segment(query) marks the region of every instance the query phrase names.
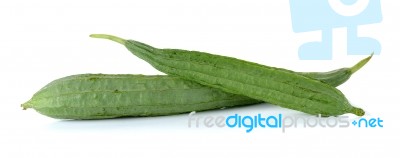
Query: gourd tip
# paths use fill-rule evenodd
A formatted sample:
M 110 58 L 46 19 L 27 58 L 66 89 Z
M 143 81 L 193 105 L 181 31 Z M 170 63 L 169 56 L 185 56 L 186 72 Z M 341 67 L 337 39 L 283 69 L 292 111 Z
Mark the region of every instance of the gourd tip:
M 366 113 L 365 112 L 363 109 L 354 107 L 354 109 L 353 107 L 351 113 L 352 113 L 358 116 L 362 116 Z
M 22 110 L 25 110 L 32 107 L 30 103 L 28 102 L 30 101 L 26 102 L 22 104 L 21 103 L 21 107 L 24 109 Z
M 374 54 L 374 52 L 372 52 L 371 55 L 366 58 L 365 58 L 352 67 L 351 66 L 350 70 L 352 74 L 359 70 L 360 69 L 365 65 L 367 64 Z

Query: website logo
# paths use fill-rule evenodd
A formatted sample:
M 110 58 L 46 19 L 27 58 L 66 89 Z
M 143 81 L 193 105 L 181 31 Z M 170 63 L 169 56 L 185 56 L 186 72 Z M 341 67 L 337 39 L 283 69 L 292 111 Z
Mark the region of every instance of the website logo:
M 286 116 L 282 114 L 270 115 L 263 114 L 249 115 L 243 115 L 235 114 L 227 116 L 206 116 L 204 117 L 195 115 L 195 112 L 193 112 L 188 115 L 188 128 L 198 128 L 202 127 L 211 128 L 229 128 L 233 129 L 235 128 L 244 129 L 248 133 L 249 133 L 256 129 L 279 129 L 283 133 L 292 128 L 359 128 L 383 128 L 383 121 L 380 117 L 374 118 L 369 118 L 363 117 L 355 119 L 351 119 L 347 116 L 327 117 L 321 117 L 321 115 L 315 116 Z
M 368 55 L 372 52 L 377 55 L 381 52 L 381 45 L 376 39 L 368 37 L 360 37 L 357 32 L 357 27 L 360 25 L 378 23 L 382 21 L 382 15 L 381 11 L 380 0 L 289 0 L 291 13 L 293 31 L 297 33 L 302 32 L 316 31 L 320 30 L 322 33 L 321 41 L 317 41 L 305 43 L 299 47 L 298 52 L 299 58 L 302 60 L 328 60 L 332 59 L 332 32 L 333 28 L 343 27 L 347 27 L 347 55 Z

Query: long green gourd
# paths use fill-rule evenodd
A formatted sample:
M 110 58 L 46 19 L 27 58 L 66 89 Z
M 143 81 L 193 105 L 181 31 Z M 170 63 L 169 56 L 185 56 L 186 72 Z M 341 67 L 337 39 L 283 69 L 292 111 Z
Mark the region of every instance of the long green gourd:
M 360 108 L 352 106 L 344 95 L 337 89 L 325 83 L 293 72 L 285 69 L 278 68 L 261 65 L 229 57 L 214 55 L 202 52 L 173 49 L 158 49 L 143 43 L 132 40 L 126 40 L 115 36 L 100 34 L 94 34 L 90 37 L 109 39 L 124 45 L 135 55 L 151 64 L 155 68 L 168 74 L 173 75 L 230 93 L 246 96 L 258 100 L 260 100 L 291 109 L 314 115 L 320 114 L 323 116 L 335 116 L 348 113 L 352 113 L 358 116 L 363 116 L 365 112 Z
M 199 111 L 223 108 L 261 103 L 262 101 L 239 95 L 232 94 L 177 77 L 164 75 L 147 76 L 141 75 L 118 75 L 96 74 L 80 74 L 66 77 L 53 81 L 40 90 L 27 102 L 22 105 L 24 109 L 29 108 L 33 108 L 40 113 L 50 117 L 62 119 L 101 119 L 132 116 L 150 116 L 169 115 L 183 113 L 193 111 Z M 322 81 L 333 86 L 337 86 L 345 82 L 355 72 L 368 62 L 371 56 L 362 60 L 351 68 L 343 68 L 327 72 L 318 73 L 316 72 L 303 72 L 299 73 Z
M 50 83 L 37 92 L 30 100 L 22 105 L 23 109 L 32 108 L 44 115 L 55 118 L 64 119 L 100 119 L 133 116 L 155 116 L 176 114 L 193 111 L 200 111 L 226 107 L 251 104 L 259 103 L 261 102 L 244 96 L 235 95 L 201 85 L 193 82 L 170 76 L 118 75 L 96 74 L 83 74 L 65 77 L 54 81 Z
M 188 112 L 193 111 L 198 111 L 245 105 L 261 103 L 260 101 L 243 96 L 226 93 L 220 90 L 201 85 L 194 82 L 171 76 L 160 75 L 154 76 L 132 75 L 117 75 L 95 74 L 80 74 L 66 77 L 53 81 L 40 90 L 27 102 L 22 105 L 24 109 L 29 108 L 33 108 L 43 114 L 54 118 L 67 119 L 99 119 L 129 116 L 149 116 L 168 115 Z M 354 73 L 366 64 L 372 56 L 362 60 L 350 68 L 343 68 L 326 72 L 297 72 L 300 74 L 314 78 L 333 86 L 337 86 L 345 82 Z M 145 96 L 151 94 L 161 98 L 157 100 L 152 99 L 146 100 Z M 128 99 L 121 99 L 124 95 Z M 162 104 L 163 108 L 158 107 Z

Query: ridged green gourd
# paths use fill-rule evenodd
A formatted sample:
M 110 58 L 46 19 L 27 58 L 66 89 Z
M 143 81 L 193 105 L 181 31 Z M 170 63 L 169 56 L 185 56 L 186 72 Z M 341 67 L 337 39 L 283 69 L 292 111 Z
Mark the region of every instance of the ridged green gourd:
M 332 86 L 320 81 L 285 69 L 266 66 L 234 58 L 210 54 L 208 53 L 175 49 L 159 49 L 137 41 L 131 40 L 126 40 L 115 36 L 100 34 L 94 34 L 90 37 L 109 39 L 124 45 L 130 51 L 135 55 L 151 64 L 155 68 L 167 74 L 177 76 L 187 80 L 193 81 L 229 93 L 246 96 L 250 98 L 267 102 L 283 107 L 314 115 L 331 116 L 335 116 L 348 113 L 352 113 L 358 116 L 363 116 L 365 112 L 360 108 L 352 106 L 342 92 Z
M 100 119 L 133 116 L 150 116 L 169 115 L 183 113 L 193 111 L 198 111 L 216 109 L 260 103 L 263 102 L 247 97 L 224 92 L 223 91 L 198 84 L 192 81 L 184 80 L 178 77 L 161 75 L 154 76 L 134 75 L 118 75 L 96 74 L 80 74 L 66 77 L 53 81 L 40 90 L 27 102 L 22 105 L 24 109 L 28 108 L 32 108 L 40 113 L 50 117 L 64 119 Z M 314 78 L 333 86 L 337 86 L 348 80 L 350 76 L 366 64 L 372 56 L 362 60 L 350 68 L 343 68 L 325 72 L 298 72 L 298 74 Z M 150 93 L 161 100 L 145 99 Z M 158 101 L 165 100 L 162 102 Z
M 53 81 L 35 93 L 32 99 L 22 105 L 24 109 L 28 108 L 32 108 L 44 115 L 55 118 L 64 119 L 101 119 L 134 116 L 149 116 L 170 115 L 195 111 L 199 111 L 226 108 L 261 103 L 262 101 L 257 100 L 247 97 L 224 92 L 220 90 L 206 86 L 204 86 L 192 81 L 184 80 L 178 77 L 163 75 L 146 76 L 144 75 L 136 75 L 88 74 L 80 74 L 66 77 Z M 343 68 L 327 72 L 298 72 L 300 74 L 320 80 L 334 86 L 344 83 L 351 75 L 368 62 L 370 57 L 364 59 L 351 68 Z
M 66 77 L 53 81 L 34 94 L 33 98 L 21 106 L 25 109 L 28 108 L 33 108 L 40 113 L 50 117 L 62 119 L 100 119 L 133 116 L 149 116 L 170 115 L 193 111 L 200 111 L 233 106 L 260 103 L 259 101 L 243 96 L 235 95 L 201 85 L 193 82 L 170 76 L 121 75 L 93 74 L 80 74 Z
M 133 116 L 150 116 L 169 115 L 189 112 L 232 107 L 261 103 L 262 101 L 257 100 L 247 97 L 224 92 L 223 91 L 198 84 L 192 81 L 184 80 L 178 77 L 162 75 L 153 76 L 135 75 L 118 75 L 96 74 L 83 74 L 65 77 L 54 81 L 47 85 L 36 93 L 30 100 L 22 105 L 25 108 L 33 108 L 40 113 L 50 117 L 64 119 L 100 119 Z M 355 72 L 368 62 L 371 56 L 362 60 L 351 68 L 343 68 L 327 72 L 300 72 L 300 74 L 314 78 L 333 86 L 337 86 L 345 82 Z M 152 99 L 146 100 L 150 94 Z M 160 100 L 153 100 L 158 97 Z

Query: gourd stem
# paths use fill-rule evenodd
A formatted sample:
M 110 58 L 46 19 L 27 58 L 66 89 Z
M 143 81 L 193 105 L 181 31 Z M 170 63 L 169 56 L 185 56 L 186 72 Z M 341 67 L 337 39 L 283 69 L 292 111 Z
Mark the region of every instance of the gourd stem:
M 371 59 L 374 54 L 374 51 L 370 56 L 362 60 L 352 67 L 351 66 L 350 70 L 352 74 L 359 70 L 360 69 L 365 65 L 367 64 L 370 59 Z
M 125 45 L 126 41 L 125 39 L 115 36 L 111 35 L 103 34 L 91 34 L 90 37 L 95 38 L 99 38 L 108 39 L 112 41 L 117 42 L 123 45 Z

